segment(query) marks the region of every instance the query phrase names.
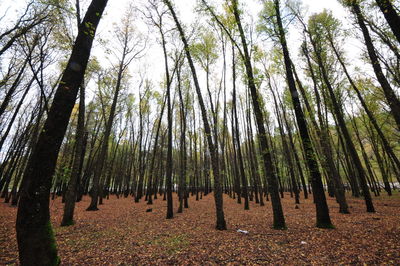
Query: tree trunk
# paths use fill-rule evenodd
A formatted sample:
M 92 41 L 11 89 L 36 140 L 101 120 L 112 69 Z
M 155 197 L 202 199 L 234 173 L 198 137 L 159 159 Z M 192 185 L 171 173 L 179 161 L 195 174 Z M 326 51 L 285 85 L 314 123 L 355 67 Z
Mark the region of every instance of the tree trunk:
M 205 132 L 207 139 L 210 154 L 211 158 L 211 162 L 213 170 L 214 184 L 214 194 L 217 220 L 216 225 L 216 229 L 221 230 L 226 230 L 226 224 L 224 216 L 223 207 L 222 189 L 221 184 L 219 169 L 218 156 L 216 148 L 212 138 L 212 134 L 208 119 L 207 114 L 204 103 L 200 86 L 198 81 L 196 72 L 194 64 L 192 58 L 187 40 L 182 27 L 178 19 L 170 1 L 168 0 L 164 0 L 164 2 L 168 7 L 172 15 L 181 37 L 182 42 L 183 42 L 186 55 L 192 73 L 198 99 L 201 111 L 204 127 Z
M 58 265 L 60 261 L 57 255 L 57 250 L 50 220 L 49 205 L 49 197 L 51 185 L 51 179 L 55 169 L 58 154 L 69 120 L 75 102 L 79 87 L 83 79 L 90 53 L 95 32 L 108 0 L 93 0 L 90 5 L 80 27 L 71 55 L 56 93 L 47 119 L 41 132 L 36 146 L 29 159 L 22 182 L 16 226 L 20 265 Z M 85 34 L 88 30 L 92 34 Z
M 375 0 L 375 1 L 379 7 L 390 27 L 398 42 L 400 43 L 400 18 L 391 2 L 394 2 L 390 0 Z
M 356 16 L 357 22 L 361 29 L 363 34 L 365 43 L 376 77 L 382 88 L 387 101 L 390 107 L 393 116 L 396 122 L 398 128 L 400 131 L 400 101 L 397 96 L 395 92 L 386 78 L 383 72 L 370 35 L 367 27 L 365 23 L 364 17 L 361 10 L 359 5 L 354 0 L 351 5 L 352 11 Z M 400 27 L 398 23 L 396 26 L 399 31 Z M 389 2 L 383 0 L 378 2 Z
M 236 145 L 237 152 L 238 168 L 238 174 L 239 174 L 242 186 L 239 190 L 238 199 L 243 196 L 245 201 L 244 206 L 244 210 L 249 210 L 249 201 L 248 190 L 247 179 L 245 173 L 242 153 L 240 141 L 239 124 L 237 112 L 236 95 L 236 67 L 234 47 L 232 45 L 232 73 L 233 85 L 232 100 L 233 116 L 232 120 L 234 121 L 235 127 L 234 126 L 235 133 L 233 136 L 235 145 L 233 148 L 234 150 Z
M 360 182 L 364 197 L 367 209 L 367 212 L 375 212 L 371 197 L 368 186 L 364 169 L 359 158 L 353 142 L 352 141 L 351 137 L 346 125 L 343 115 L 335 94 L 324 65 L 319 51 L 317 46 L 314 40 L 310 34 L 309 35 L 310 40 L 316 54 L 319 67 L 320 67 L 323 80 L 328 90 L 329 95 L 337 122 L 341 132 L 353 162 L 355 164 L 357 176 Z
M 279 0 L 274 0 L 281 46 L 283 51 L 286 73 L 287 80 L 295 112 L 296 119 L 298 126 L 303 146 L 306 156 L 306 162 L 310 172 L 313 189 L 314 200 L 316 204 L 316 213 L 317 218 L 316 225 L 321 228 L 332 228 L 332 224 L 330 218 L 329 211 L 322 182 L 321 174 L 319 170 L 315 152 L 308 131 L 307 125 L 300 102 L 293 75 L 290 57 L 286 41 L 285 33 L 283 27 L 280 13 Z
M 265 171 L 268 181 L 268 186 L 271 197 L 273 212 L 273 227 L 276 229 L 285 229 L 286 226 L 281 203 L 279 196 L 277 175 L 274 168 L 272 158 L 267 139 L 267 133 L 265 129 L 264 117 L 262 111 L 260 104 L 261 99 L 256 87 L 252 68 L 250 55 L 247 44 L 243 28 L 241 23 L 237 0 L 231 0 L 235 20 L 238 27 L 243 48 L 244 55 L 242 55 L 246 71 L 248 85 L 251 95 L 254 112 L 255 112 L 256 122 L 258 129 L 258 133 L 259 143 L 264 162 Z
M 80 179 L 80 175 L 81 173 L 80 169 L 81 161 L 83 154 L 84 147 L 85 123 L 85 91 L 84 84 L 82 84 L 80 90 L 80 95 L 79 110 L 77 128 L 75 153 L 73 165 L 71 172 L 70 178 L 67 189 L 63 216 L 61 226 L 68 226 L 74 224 L 73 218 L 75 206 L 77 195 L 78 183 Z

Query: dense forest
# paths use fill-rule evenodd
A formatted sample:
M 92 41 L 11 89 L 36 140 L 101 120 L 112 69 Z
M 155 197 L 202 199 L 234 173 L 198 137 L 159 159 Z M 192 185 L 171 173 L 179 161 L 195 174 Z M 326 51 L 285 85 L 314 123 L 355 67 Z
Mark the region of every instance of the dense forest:
M 57 235 L 86 224 L 75 219 L 77 211 L 94 219 L 108 208 L 107 215 L 127 204 L 134 215 L 156 212 L 173 223 L 185 233 L 185 225 L 175 220 L 194 209 L 186 223 L 211 217 L 214 224 L 206 229 L 211 236 L 233 228 L 237 238 L 251 234 L 236 228 L 231 210 L 226 213 L 226 203 L 242 213 L 258 212 L 264 221 L 264 229 L 271 234 L 284 234 L 296 226 L 289 217 L 307 213 L 307 218 L 300 218 L 322 234 L 340 229 L 342 219 L 385 219 L 375 215 L 400 213 L 400 159 L 400 2 L 396 0 L 332 0 L 342 11 L 326 9 L 311 14 L 306 7 L 316 1 L 297 0 L 215 1 L 146 0 L 117 3 L 123 7 L 118 12 L 106 9 L 117 1 L 97 0 L 27 0 L 9 4 L 0 13 L 0 195 L 3 202 L 0 219 L 2 226 L 1 248 L 19 256 L 9 261 L 23 265 L 59 265 L 64 259 L 56 242 L 63 241 Z M 400 264 L 400 242 L 393 244 L 386 238 L 386 248 L 393 248 L 384 262 Z M 397 224 L 386 237 L 400 238 L 399 220 L 390 220 Z M 180 257 L 178 261 L 149 261 L 156 264 L 184 264 L 185 260 Z M 147 264 L 146 260 L 133 261 L 123 257 L 116 263 Z M 196 210 L 197 203 L 206 200 L 207 204 Z M 382 262 L 378 254 L 372 264 Z M 57 203 L 57 215 L 50 210 Z M 316 263 L 339 262 L 327 259 Z M 0 256 L 0 263 L 11 263 Z M 361 210 L 352 209 L 356 201 Z M 224 264 L 228 261 L 213 261 L 214 264 Z M 140 234 L 147 234 L 144 226 Z M 186 241 L 178 237 L 180 245 Z

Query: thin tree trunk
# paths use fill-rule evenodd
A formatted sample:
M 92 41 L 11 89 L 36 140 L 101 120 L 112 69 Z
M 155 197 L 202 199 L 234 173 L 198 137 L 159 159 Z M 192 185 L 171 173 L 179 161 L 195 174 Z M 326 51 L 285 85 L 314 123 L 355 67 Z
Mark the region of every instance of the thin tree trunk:
M 80 177 L 80 169 L 81 161 L 83 154 L 84 147 L 85 123 L 85 88 L 83 82 L 80 88 L 80 95 L 79 110 L 77 128 L 75 153 L 73 165 L 71 172 L 70 179 L 67 190 L 62 221 L 60 226 L 65 226 L 72 225 L 74 222 L 73 218 L 75 206 L 77 195 L 78 184 Z
M 226 224 L 224 216 L 223 207 L 222 189 L 221 184 L 217 150 L 212 138 L 212 134 L 208 119 L 206 110 L 196 72 L 190 51 L 190 49 L 182 27 L 178 19 L 170 1 L 168 0 L 164 0 L 164 2 L 168 7 L 172 15 L 181 37 L 182 42 L 183 42 L 186 55 L 192 74 L 200 107 L 206 136 L 210 153 L 214 179 L 214 194 L 217 220 L 216 225 L 216 229 L 221 230 L 226 230 Z
M 237 113 L 236 94 L 236 66 L 235 57 L 234 46 L 232 46 L 232 74 L 233 84 L 232 101 L 233 115 L 232 119 L 235 125 L 234 130 L 235 130 L 234 139 L 235 146 L 233 148 L 236 146 L 237 154 L 238 166 L 239 170 L 238 173 L 240 177 L 242 185 L 241 190 L 239 187 L 239 191 L 238 200 L 242 195 L 245 201 L 244 204 L 244 209 L 249 211 L 249 201 L 248 190 L 247 179 L 245 173 L 243 159 L 240 142 L 239 125 L 238 117 Z
M 345 123 L 342 112 L 333 89 L 321 57 L 320 52 L 317 47 L 315 41 L 309 33 L 309 37 L 317 57 L 318 64 L 321 70 L 322 77 L 327 88 L 333 108 L 334 113 L 339 127 L 344 139 L 352 160 L 355 165 L 356 169 L 357 176 L 360 182 L 367 209 L 367 212 L 375 212 L 367 182 L 365 172 L 362 165 L 349 132 Z
M 275 169 L 274 169 L 271 152 L 267 140 L 267 133 L 265 129 L 264 117 L 262 111 L 260 104 L 260 97 L 255 83 L 251 60 L 243 28 L 241 23 L 237 0 L 231 0 L 234 16 L 239 32 L 243 48 L 242 59 L 243 57 L 247 76 L 248 85 L 251 95 L 253 107 L 255 114 L 258 133 L 259 143 L 264 162 L 265 171 L 268 181 L 268 186 L 271 197 L 273 212 L 273 227 L 276 229 L 282 229 L 286 228 L 285 219 L 283 213 L 281 202 L 279 197 L 278 182 Z
M 387 101 L 391 109 L 391 112 L 396 122 L 398 128 L 400 131 L 400 101 L 397 96 L 395 92 L 383 73 L 382 69 L 371 38 L 370 34 L 366 25 L 365 20 L 359 5 L 355 0 L 351 2 L 352 11 L 356 16 L 357 22 L 361 29 L 363 34 L 365 43 L 372 66 L 378 81 L 382 88 Z M 399 28 L 398 23 L 396 26 L 399 32 Z M 378 2 L 388 2 L 383 0 Z
M 398 42 L 400 43 L 400 17 L 397 13 L 392 3 L 394 1 L 388 0 L 375 0 L 375 1 L 379 7 L 390 27 Z
M 316 214 L 317 218 L 316 225 L 321 228 L 332 228 L 332 224 L 330 218 L 329 211 L 323 187 L 321 174 L 319 170 L 315 152 L 309 135 L 306 121 L 301 106 L 293 75 L 291 62 L 289 52 L 287 46 L 285 34 L 280 13 L 279 0 L 274 0 L 279 34 L 284 57 L 287 80 L 289 87 L 295 112 L 296 119 L 298 126 L 303 146 L 306 156 L 306 162 L 310 172 L 313 189 L 313 193 L 316 206 Z

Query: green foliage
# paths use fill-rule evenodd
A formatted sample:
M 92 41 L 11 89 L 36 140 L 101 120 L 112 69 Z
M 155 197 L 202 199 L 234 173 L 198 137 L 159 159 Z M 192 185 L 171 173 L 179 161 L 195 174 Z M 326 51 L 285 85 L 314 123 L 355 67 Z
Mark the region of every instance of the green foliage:
M 291 107 L 289 108 L 293 109 L 293 105 L 292 98 L 289 88 L 286 86 L 283 92 L 282 98 L 282 102 L 285 107 Z
M 198 61 L 203 69 L 208 72 L 211 65 L 215 63 L 218 57 L 217 50 L 217 41 L 215 35 L 209 30 L 203 28 L 200 33 L 199 40 L 197 43 L 192 44 L 190 48 L 192 56 Z
M 101 65 L 97 57 L 93 56 L 92 56 L 89 61 L 87 66 L 85 76 L 86 80 L 90 80 L 95 74 L 99 73 L 102 69 Z
M 355 4 L 360 4 L 366 0 L 339 0 L 340 3 L 345 6 L 350 7 Z
M 275 48 L 271 49 L 268 59 L 270 63 L 269 67 L 269 71 L 271 75 L 275 74 L 280 75 L 284 75 L 285 71 L 284 68 L 283 55 L 281 49 L 277 48 L 279 47 L 273 47 Z
M 260 11 L 259 16 L 259 20 L 256 29 L 258 32 L 264 34 L 269 37 L 274 39 L 275 41 L 279 41 L 276 26 L 277 26 L 275 20 L 276 12 L 274 6 L 274 2 L 272 1 L 263 1 L 263 9 Z
M 52 266 L 57 266 L 61 263 L 60 259 L 57 254 L 57 248 L 53 230 L 50 220 L 49 220 L 45 226 L 44 228 L 43 237 L 43 241 L 50 242 L 50 248 L 48 251 L 50 255 L 49 257 L 54 259 L 54 260 L 49 262 L 47 265 Z
M 325 9 L 320 13 L 311 15 L 308 21 L 308 28 L 311 34 L 313 34 L 314 38 L 319 38 L 315 41 L 321 42 L 325 38 L 330 37 L 328 38 L 335 39 L 341 35 L 341 29 L 342 25 L 340 21 L 332 15 L 331 11 Z

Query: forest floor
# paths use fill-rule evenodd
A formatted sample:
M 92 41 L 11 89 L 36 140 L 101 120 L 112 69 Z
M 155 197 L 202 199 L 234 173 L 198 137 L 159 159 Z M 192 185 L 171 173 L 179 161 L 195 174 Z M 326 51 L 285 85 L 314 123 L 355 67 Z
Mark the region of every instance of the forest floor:
M 51 202 L 51 215 L 60 257 L 63 265 L 131 265 L 204 264 L 211 265 L 228 264 L 232 265 L 253 264 L 275 264 L 286 265 L 313 264 L 322 265 L 345 264 L 383 264 L 400 265 L 400 193 L 396 191 L 393 197 L 383 196 L 373 199 L 377 213 L 366 213 L 363 200 L 348 197 L 351 214 L 339 214 L 337 205 L 334 199 L 328 198 L 331 216 L 336 229 L 319 229 L 315 227 L 315 209 L 311 199 L 306 200 L 302 199 L 298 209 L 295 208 L 294 200 L 287 193 L 282 201 L 288 229 L 283 231 L 271 229 L 272 221 L 272 211 L 269 201 L 263 208 L 251 201 L 250 210 L 246 211 L 232 199 L 224 195 L 224 207 L 228 230 L 218 231 L 214 229 L 215 221 L 214 199 L 211 194 L 196 202 L 194 196 L 189 199 L 189 209 L 185 209 L 182 214 L 175 214 L 173 219 L 166 220 L 166 202 L 158 198 L 151 207 L 153 212 L 145 212 L 150 207 L 143 201 L 135 204 L 131 197 L 118 199 L 113 195 L 95 212 L 88 212 L 84 210 L 89 204 L 89 197 L 84 198 L 76 207 L 76 225 L 68 227 L 59 227 L 63 210 L 60 197 Z M 16 239 L 14 227 L 17 209 L 0 202 L 0 265 L 18 264 L 18 257 Z M 177 211 L 177 200 L 174 196 L 174 211 Z M 238 229 L 247 230 L 248 234 L 237 232 Z

